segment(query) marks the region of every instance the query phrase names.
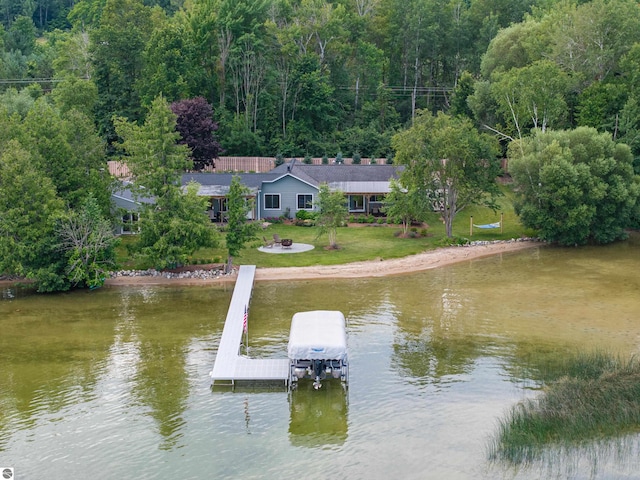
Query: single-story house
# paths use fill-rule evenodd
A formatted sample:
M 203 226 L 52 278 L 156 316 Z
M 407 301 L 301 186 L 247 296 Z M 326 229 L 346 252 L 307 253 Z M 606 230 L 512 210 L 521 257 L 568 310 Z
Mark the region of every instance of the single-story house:
M 299 210 L 315 211 L 320 184 L 327 183 L 331 191 L 341 191 L 346 195 L 349 213 L 376 215 L 380 213 L 384 196 L 390 191 L 390 179 L 397 179 L 401 168 L 393 165 L 346 165 L 342 164 L 322 165 L 309 165 L 292 160 L 265 173 L 218 174 L 214 173 L 189 173 L 182 176 L 183 185 L 195 180 L 200 186 L 199 195 L 210 198 L 210 217 L 216 221 L 223 219 L 226 208 L 226 195 L 234 175 L 239 176 L 243 185 L 249 188 L 250 195 L 254 200 L 254 210 L 249 217 L 264 219 L 285 216 L 294 218 Z
M 209 199 L 208 213 L 211 220 L 216 222 L 225 221 L 226 199 L 233 177 L 237 175 L 249 191 L 249 198 L 253 199 L 253 211 L 247 216 L 251 219 L 266 219 L 284 216 L 294 218 L 299 210 L 313 211 L 317 209 L 316 203 L 320 185 L 326 183 L 332 191 L 342 191 L 346 197 L 349 213 L 380 215 L 383 197 L 390 191 L 390 179 L 397 179 L 402 167 L 384 164 L 366 165 L 347 165 L 343 164 L 317 165 L 304 164 L 296 160 L 292 160 L 264 173 L 186 173 L 182 175 L 182 186 L 194 181 L 199 184 L 199 195 Z M 117 207 L 126 211 L 123 234 L 132 230 L 127 221 L 136 218 L 141 203 L 152 203 L 153 199 L 134 199 L 125 184 L 122 190 L 115 193 L 113 197 Z

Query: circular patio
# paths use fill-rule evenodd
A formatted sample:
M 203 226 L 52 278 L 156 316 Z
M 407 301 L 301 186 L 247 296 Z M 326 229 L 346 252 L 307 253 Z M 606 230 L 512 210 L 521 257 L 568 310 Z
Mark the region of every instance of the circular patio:
M 275 245 L 268 247 L 262 246 L 257 249 L 263 253 L 277 254 L 300 253 L 314 249 L 313 245 L 301 243 L 294 243 L 289 247 L 282 247 L 279 245 Z

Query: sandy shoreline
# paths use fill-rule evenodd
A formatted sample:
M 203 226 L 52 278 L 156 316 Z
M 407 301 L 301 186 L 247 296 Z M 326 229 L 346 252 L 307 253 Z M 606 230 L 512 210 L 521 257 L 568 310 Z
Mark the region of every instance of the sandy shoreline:
M 414 273 L 466 261 L 504 253 L 539 247 L 545 244 L 535 241 L 507 241 L 480 245 L 440 248 L 401 258 L 386 260 L 382 259 L 327 266 L 290 267 L 268 268 L 257 268 L 255 281 L 275 281 L 298 280 L 344 278 L 365 278 L 390 276 Z M 169 278 L 162 276 L 122 276 L 110 278 L 105 281 L 105 286 L 148 285 L 203 285 L 235 282 L 236 273 L 207 279 L 195 278 Z M 15 280 L 0 280 L 0 285 L 12 285 L 20 282 Z
M 539 247 L 544 244 L 539 242 L 531 241 L 513 241 L 463 247 L 455 247 L 441 248 L 402 258 L 385 260 L 375 260 L 328 266 L 289 267 L 275 268 L 257 268 L 255 281 L 275 281 L 344 278 L 361 278 L 391 276 L 418 272 L 493 255 Z M 188 278 L 167 278 L 160 276 L 140 276 L 111 278 L 106 280 L 105 286 L 134 285 L 203 285 L 227 282 L 235 282 L 236 274 L 208 279 Z

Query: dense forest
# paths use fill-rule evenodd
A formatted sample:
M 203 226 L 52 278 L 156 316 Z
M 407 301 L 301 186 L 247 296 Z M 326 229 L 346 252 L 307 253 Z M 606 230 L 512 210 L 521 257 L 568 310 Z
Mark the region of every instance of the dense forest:
M 497 131 L 505 138 L 527 133 L 532 128 L 566 128 L 589 125 L 636 145 L 638 90 L 640 86 L 640 12 L 634 0 L 557 1 L 551 0 L 163 0 L 0 0 L 0 86 L 6 108 L 24 112 L 32 99 L 49 91 L 61 110 L 79 109 L 92 117 L 99 132 L 110 145 L 117 139 L 111 118 L 118 116 L 140 123 L 153 100 L 161 93 L 169 102 L 202 96 L 212 105 L 219 127 L 218 136 L 226 155 L 334 156 L 340 151 L 344 156 L 379 157 L 391 156 L 390 137 L 409 123 L 419 109 L 469 115 L 479 126 Z
M 177 0 L 0 0 L 0 272 L 36 278 L 41 292 L 101 284 L 114 259 L 110 180 L 105 160 L 124 155 L 157 200 L 170 219 L 144 212 L 149 228 L 138 237 L 156 264 L 179 261 L 199 244 L 212 244 L 201 197 L 178 189 L 180 169 L 202 167 L 218 154 L 237 156 L 391 158 L 408 165 L 403 180 L 405 190 L 422 177 L 419 199 L 436 190 L 425 166 L 461 168 L 435 177 L 460 181 L 458 188 L 467 189 L 481 177 L 474 167 L 490 167 L 496 159 L 478 158 L 472 145 L 482 146 L 490 139 L 508 160 L 521 198 L 515 207 L 524 225 L 540 232 L 542 238 L 567 244 L 604 243 L 624 237 L 624 228 L 640 225 L 640 8 L 636 0 Z

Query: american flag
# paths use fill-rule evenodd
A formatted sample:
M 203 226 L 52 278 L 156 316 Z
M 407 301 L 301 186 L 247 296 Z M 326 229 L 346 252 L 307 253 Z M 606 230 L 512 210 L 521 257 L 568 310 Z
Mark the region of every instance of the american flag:
M 243 325 L 243 329 L 244 333 L 248 333 L 247 332 L 248 323 L 247 325 L 248 318 L 248 314 L 247 307 L 246 305 L 244 310 Z

